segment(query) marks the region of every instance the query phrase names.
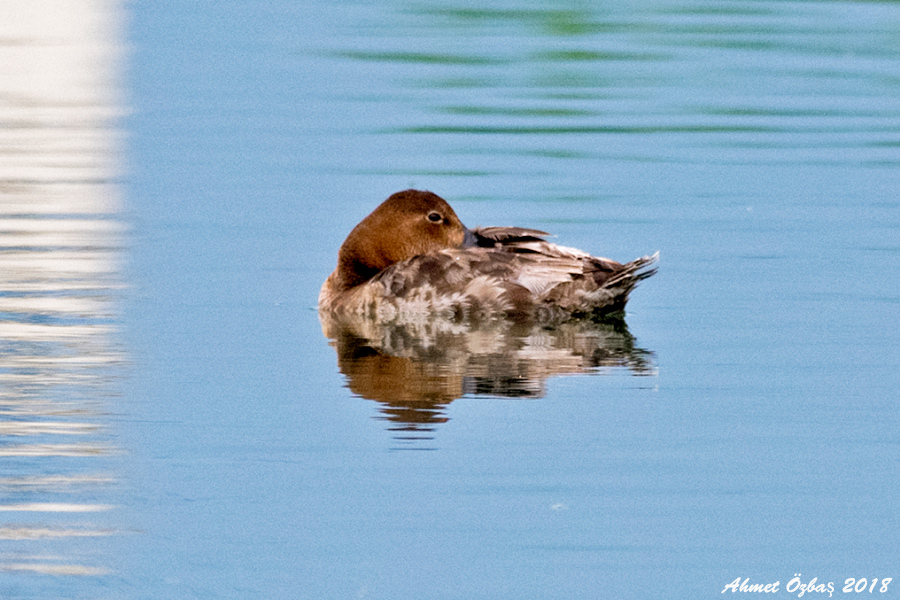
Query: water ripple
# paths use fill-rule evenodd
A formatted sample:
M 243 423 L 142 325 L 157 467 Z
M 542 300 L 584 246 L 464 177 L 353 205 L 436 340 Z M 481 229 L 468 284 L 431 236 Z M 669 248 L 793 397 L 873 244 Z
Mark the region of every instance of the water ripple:
M 113 122 L 119 112 L 112 97 L 116 45 L 111 10 L 102 2 L 43 13 L 29 9 L 30 3 L 12 0 L 12 22 L 0 22 L 0 218 L 0 454 L 4 467 L 0 485 L 0 572 L 53 576 L 102 576 L 111 571 L 93 545 L 117 532 L 102 516 L 116 508 L 111 492 L 118 479 L 111 459 L 119 453 L 107 421 L 124 355 L 118 339 L 118 304 L 124 287 L 120 269 L 124 232 L 114 178 L 117 137 Z M 61 544 L 70 538 L 83 539 L 77 545 Z M 18 37 L 7 35 L 14 28 Z

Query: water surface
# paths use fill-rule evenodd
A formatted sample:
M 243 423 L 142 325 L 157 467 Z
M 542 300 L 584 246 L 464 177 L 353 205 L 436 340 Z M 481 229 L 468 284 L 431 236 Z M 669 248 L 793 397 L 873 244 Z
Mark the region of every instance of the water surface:
M 91 220 L 90 242 L 41 242 L 42 247 L 112 248 L 115 238 L 97 228 L 125 219 L 130 229 L 129 268 L 102 272 L 100 289 L 127 280 L 128 382 L 111 413 L 67 422 L 102 426 L 79 439 L 125 453 L 112 474 L 99 465 L 81 470 L 125 481 L 124 489 L 102 482 L 72 502 L 118 506 L 129 533 L 104 536 L 116 550 L 86 557 L 95 538 L 75 538 L 70 563 L 104 570 L 88 577 L 2 573 L 11 597 L 37 597 L 78 580 L 84 596 L 155 598 L 712 598 L 737 577 L 784 586 L 797 574 L 843 587 L 845 578 L 895 578 L 900 546 L 894 507 L 897 484 L 898 293 L 900 137 L 898 4 L 885 2 L 661 2 L 645 3 L 425 2 L 308 2 L 130 3 L 129 26 L 126 211 Z M 465 338 L 453 333 L 431 346 L 406 333 L 391 335 L 388 358 L 324 337 L 315 308 L 318 287 L 334 266 L 338 246 L 352 227 L 390 193 L 409 187 L 427 188 L 448 199 L 465 225 L 519 225 L 553 232 L 557 242 L 623 261 L 661 250 L 660 272 L 633 292 L 623 328 L 590 332 L 594 347 L 542 335 Z M 5 285 L 4 327 L 44 315 L 11 283 Z M 117 317 L 81 292 L 78 324 L 99 332 Z M 37 251 L 12 241 L 1 259 L 24 267 Z M 48 474 L 17 455 L 10 478 Z M 66 392 L 64 398 L 108 398 L 106 384 Z M 49 489 L 10 502 L 57 502 Z M 4 540 L 4 563 L 24 564 Z M 385 372 L 409 386 L 379 385 Z M 91 531 L 115 527 L 98 516 Z M 2 358 L 31 355 L 17 347 Z
M 121 114 L 114 87 L 118 49 L 118 22 L 109 3 L 54 9 L 33 2 L 6 2 L 0 19 L 0 363 L 0 596 L 6 598 L 94 598 L 118 565 L 109 547 L 129 531 L 121 516 L 121 449 L 111 417 L 121 410 L 121 386 L 125 357 L 119 332 L 123 284 L 121 195 L 115 184 L 117 139 L 114 121 Z
M 133 199 L 144 230 L 136 272 L 147 294 L 134 319 L 145 363 L 136 394 L 144 399 L 145 481 L 144 519 L 152 522 L 137 558 L 149 566 L 151 588 L 251 597 L 479 598 L 713 597 L 738 576 L 786 583 L 797 573 L 842 585 L 846 577 L 893 577 L 898 538 L 891 503 L 896 487 L 897 253 L 898 8 L 892 3 L 774 1 L 607 4 L 506 2 L 472 3 L 233 3 L 213 11 L 135 6 Z M 414 185 L 446 197 L 467 226 L 514 224 L 554 232 L 559 242 L 623 261 L 660 249 L 661 272 L 634 292 L 625 321 L 635 346 L 653 355 L 649 377 L 622 366 L 589 375 L 550 375 L 530 394 L 496 399 L 460 384 L 423 407 L 389 386 L 394 403 L 373 400 L 372 363 L 345 364 L 321 335 L 314 308 L 318 287 L 334 265 L 336 250 L 351 227 L 389 194 Z M 379 370 L 433 383 L 434 372 L 375 362 Z

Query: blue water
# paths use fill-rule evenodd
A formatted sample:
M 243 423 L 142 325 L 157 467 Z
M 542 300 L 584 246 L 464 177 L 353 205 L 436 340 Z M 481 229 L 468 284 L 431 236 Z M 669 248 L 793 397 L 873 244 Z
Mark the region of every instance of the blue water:
M 117 485 L 90 501 L 109 505 L 114 534 L 95 544 L 89 563 L 104 571 L 76 576 L 0 573 L 8 597 L 149 598 L 561 598 L 714 598 L 738 576 L 759 584 L 780 581 L 780 597 L 795 574 L 842 588 L 846 578 L 877 578 L 881 598 L 881 578 L 899 578 L 900 524 L 897 519 L 900 280 L 900 101 L 899 4 L 883 2 L 481 2 L 310 2 L 129 3 L 125 78 L 127 159 L 121 181 L 126 206 L 115 217 L 127 224 L 124 306 L 113 319 L 127 353 L 121 392 L 98 420 L 115 435 Z M 629 335 L 650 367 L 552 371 L 516 398 L 476 393 L 465 387 L 424 408 L 431 421 L 413 426 L 388 403 L 362 397 L 319 325 L 315 299 L 349 230 L 389 194 L 410 187 L 430 189 L 448 200 L 466 225 L 518 225 L 551 231 L 559 243 L 623 261 L 660 250 L 660 271 L 632 294 L 626 318 Z M 445 383 L 461 373 L 437 369 Z M 41 551 L 62 552 L 50 539 Z

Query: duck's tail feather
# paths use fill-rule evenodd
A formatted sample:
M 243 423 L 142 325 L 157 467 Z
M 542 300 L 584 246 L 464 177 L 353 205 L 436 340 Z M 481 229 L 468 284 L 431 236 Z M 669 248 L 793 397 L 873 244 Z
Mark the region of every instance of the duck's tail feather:
M 656 273 L 658 269 L 659 250 L 652 255 L 639 258 L 623 265 L 622 269 L 607 281 L 607 285 L 615 285 L 621 282 L 630 281 L 632 287 L 640 281 L 650 277 Z
M 639 282 L 652 276 L 657 272 L 657 264 L 659 257 L 659 251 L 652 255 L 639 258 L 623 265 L 609 276 L 599 287 L 609 293 L 609 303 L 603 310 L 623 310 L 631 292 Z

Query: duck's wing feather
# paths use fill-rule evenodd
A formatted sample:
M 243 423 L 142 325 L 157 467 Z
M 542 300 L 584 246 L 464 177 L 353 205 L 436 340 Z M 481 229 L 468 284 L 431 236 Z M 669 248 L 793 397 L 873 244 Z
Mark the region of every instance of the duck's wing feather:
M 372 279 L 371 284 L 380 288 L 384 302 L 397 306 L 397 312 L 438 312 L 477 318 L 490 315 L 504 315 L 515 318 L 532 318 L 536 308 L 555 286 L 582 277 L 583 261 L 580 257 L 546 255 L 535 252 L 500 251 L 495 248 L 472 247 L 461 249 L 447 249 L 418 256 L 390 266 Z
M 534 229 L 515 227 L 487 227 L 476 229 L 472 231 L 479 247 L 491 248 L 496 251 L 516 253 L 533 253 L 549 259 L 582 259 L 589 258 L 596 262 L 595 268 L 599 268 L 611 271 L 621 268 L 621 263 L 600 257 L 594 257 L 581 250 L 551 243 L 544 239 L 552 234 Z
M 371 280 L 384 288 L 383 294 L 393 302 L 406 303 L 407 309 L 451 307 L 455 314 L 506 314 L 551 321 L 564 320 L 573 316 L 599 315 L 621 309 L 637 283 L 652 274 L 656 256 L 642 258 L 624 265 L 610 260 L 591 256 L 581 251 L 534 239 L 488 248 L 447 249 L 413 258 L 393 265 Z
M 472 231 L 475 237 L 476 244 L 481 247 L 495 247 L 498 245 L 510 245 L 518 242 L 541 241 L 550 234 L 540 230 L 517 227 L 509 227 L 498 226 L 494 227 L 489 227 L 477 228 Z

